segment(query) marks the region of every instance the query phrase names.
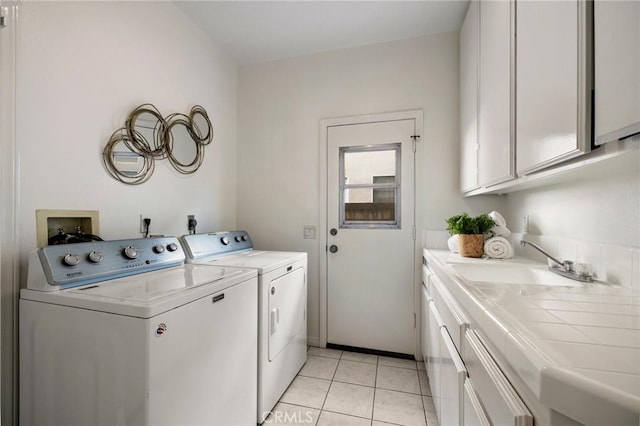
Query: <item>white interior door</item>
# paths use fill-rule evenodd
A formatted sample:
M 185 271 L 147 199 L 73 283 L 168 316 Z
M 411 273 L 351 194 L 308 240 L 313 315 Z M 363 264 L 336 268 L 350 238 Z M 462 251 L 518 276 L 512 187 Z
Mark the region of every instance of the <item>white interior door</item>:
M 415 148 L 412 137 L 416 132 L 416 119 L 403 119 L 390 121 L 334 126 L 329 126 L 327 133 L 327 343 L 332 344 L 408 354 L 413 354 L 415 349 L 414 282 L 415 216 Z

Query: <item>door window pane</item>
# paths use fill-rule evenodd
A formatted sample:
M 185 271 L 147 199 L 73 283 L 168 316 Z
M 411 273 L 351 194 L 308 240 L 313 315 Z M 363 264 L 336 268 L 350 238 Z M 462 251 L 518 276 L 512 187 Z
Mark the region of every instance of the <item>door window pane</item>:
M 400 144 L 387 144 L 389 145 L 345 147 L 340 149 L 340 180 L 342 184 L 340 190 L 340 206 L 341 228 L 400 228 L 400 205 L 399 201 L 400 177 Z
M 386 150 L 374 151 L 369 150 L 363 151 L 344 151 L 344 174 L 346 181 L 345 183 L 352 184 L 372 184 L 374 177 L 385 176 L 391 177 L 391 183 L 395 183 L 396 167 L 396 150 L 384 149 Z

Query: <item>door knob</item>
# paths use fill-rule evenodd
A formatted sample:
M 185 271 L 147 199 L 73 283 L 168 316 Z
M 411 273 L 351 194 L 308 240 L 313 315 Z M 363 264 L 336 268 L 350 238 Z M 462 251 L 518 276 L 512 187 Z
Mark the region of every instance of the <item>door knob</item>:
M 336 245 L 332 245 L 329 247 L 329 251 L 332 253 L 336 253 L 338 251 L 338 247 Z
M 338 232 L 336 228 L 332 228 L 330 231 L 330 234 L 333 236 L 337 235 Z

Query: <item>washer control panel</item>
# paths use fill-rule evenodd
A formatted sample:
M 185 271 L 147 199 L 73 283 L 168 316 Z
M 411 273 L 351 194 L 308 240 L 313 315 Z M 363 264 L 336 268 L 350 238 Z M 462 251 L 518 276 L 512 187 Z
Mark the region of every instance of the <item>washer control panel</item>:
M 73 287 L 116 278 L 170 267 L 183 264 L 185 260 L 185 254 L 176 237 L 155 237 L 149 238 L 54 245 L 41 248 L 37 251 L 43 271 L 49 286 L 35 289 L 49 291 Z M 28 286 L 31 289 L 31 279 Z
M 253 250 L 253 244 L 248 232 L 240 230 L 237 231 L 230 231 L 210 233 L 183 235 L 181 238 L 185 251 L 187 262 L 238 252 Z

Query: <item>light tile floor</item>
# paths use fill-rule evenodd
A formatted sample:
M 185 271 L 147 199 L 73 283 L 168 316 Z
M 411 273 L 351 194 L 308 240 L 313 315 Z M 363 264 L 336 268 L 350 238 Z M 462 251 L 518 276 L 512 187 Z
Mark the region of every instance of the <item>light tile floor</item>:
M 339 425 L 364 425 L 368 426 L 397 425 L 419 425 L 438 426 L 427 376 L 422 362 L 336 350 L 311 347 L 308 352 L 307 362 L 272 411 L 264 424 L 316 425 L 320 426 Z

